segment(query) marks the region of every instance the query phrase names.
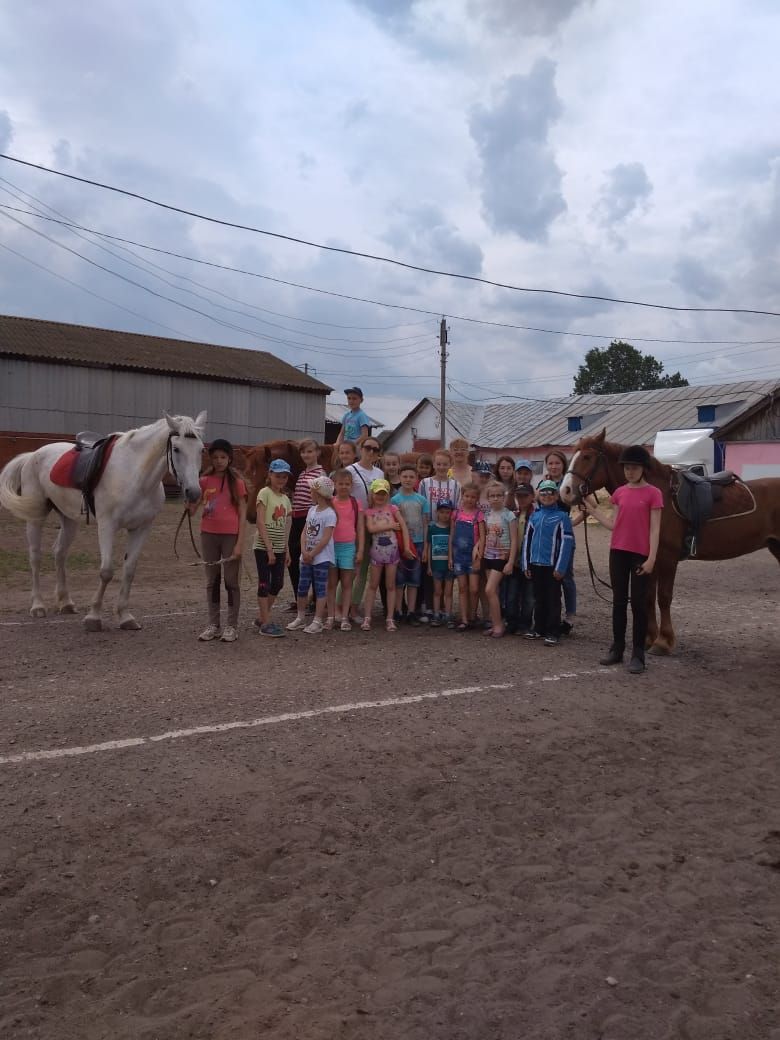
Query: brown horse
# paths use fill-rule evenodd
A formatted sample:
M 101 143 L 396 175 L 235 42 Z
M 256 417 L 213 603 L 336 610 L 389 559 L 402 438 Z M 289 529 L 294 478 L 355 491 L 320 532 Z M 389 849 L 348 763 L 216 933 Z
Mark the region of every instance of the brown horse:
M 261 444 L 253 448 L 237 449 L 235 462 L 247 482 L 249 495 L 247 513 L 247 522 L 256 523 L 256 494 L 266 484 L 270 462 L 276 459 L 283 459 L 290 464 L 292 472 L 288 482 L 288 493 L 291 494 L 297 479 L 304 467 L 299 450 L 300 441 L 292 440 L 278 440 Z M 333 444 L 323 444 L 319 446 L 318 461 L 327 474 L 337 468 L 337 446 Z M 401 463 L 416 463 L 419 453 L 401 453 Z
M 695 559 L 720 560 L 737 557 L 766 547 L 780 563 L 780 478 L 763 478 L 746 482 L 736 479 L 733 484 L 722 487 L 722 499 L 715 503 L 712 517 L 702 525 L 697 537 Z M 658 552 L 648 594 L 648 644 L 652 653 L 671 654 L 675 644 L 675 635 L 671 619 L 671 605 L 677 568 L 690 525 L 679 512 L 674 498 L 674 470 L 654 459 L 646 479 L 661 490 L 664 500 Z M 626 482 L 619 459 L 624 446 L 606 441 L 606 429 L 598 436 L 584 437 L 577 443 L 569 468 L 560 488 L 561 499 L 568 505 L 578 505 L 584 496 L 603 487 L 610 493 Z M 655 605 L 656 595 L 660 612 L 660 629 L 656 619 Z
M 266 484 L 269 464 L 275 459 L 283 459 L 290 464 L 292 472 L 288 482 L 288 493 L 292 493 L 296 480 L 304 468 L 299 449 L 300 441 L 288 440 L 278 440 L 258 445 L 253 448 L 243 450 L 243 463 L 241 469 L 248 486 L 249 496 L 248 500 L 247 519 L 253 525 L 256 521 L 256 494 Z M 327 474 L 333 470 L 336 459 L 336 446 L 332 444 L 319 445 L 318 461 Z

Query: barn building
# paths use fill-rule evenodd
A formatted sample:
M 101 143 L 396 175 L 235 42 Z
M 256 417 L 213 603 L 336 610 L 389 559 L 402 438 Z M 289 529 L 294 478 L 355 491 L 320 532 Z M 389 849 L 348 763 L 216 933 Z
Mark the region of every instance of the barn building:
M 660 430 L 711 429 L 719 450 L 717 461 L 747 478 L 780 475 L 780 379 L 702 386 L 692 386 L 604 395 L 587 394 L 546 400 L 478 405 L 448 401 L 446 407 L 446 443 L 457 437 L 465 438 L 472 446 L 475 455 L 493 462 L 502 454 L 530 459 L 539 473 L 546 452 L 555 447 L 569 454 L 581 436 L 600 432 L 606 426 L 608 439 L 624 444 L 641 443 L 651 447 Z M 440 399 L 424 397 L 385 440 L 384 449 L 398 451 L 429 451 L 438 446 L 441 423 Z
M 332 388 L 268 353 L 13 316 L 0 316 L 0 465 L 13 456 L 55 440 L 71 440 L 77 431 L 88 429 L 104 433 L 141 426 L 159 419 L 164 412 L 194 415 L 205 409 L 208 413 L 207 440 L 224 436 L 236 445 L 250 446 L 278 438 L 323 438 L 325 430 L 325 401 Z

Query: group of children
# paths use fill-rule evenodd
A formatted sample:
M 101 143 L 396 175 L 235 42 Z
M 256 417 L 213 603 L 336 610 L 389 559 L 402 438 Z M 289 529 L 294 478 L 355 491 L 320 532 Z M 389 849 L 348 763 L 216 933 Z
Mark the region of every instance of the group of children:
M 304 468 L 290 490 L 291 465 L 281 458 L 270 462 L 267 483 L 258 493 L 254 552 L 258 576 L 256 631 L 265 636 L 281 637 L 285 630 L 270 617 L 288 567 L 296 598 L 294 616 L 285 629 L 314 635 L 334 629 L 371 631 L 376 594 L 381 592 L 386 630 L 394 633 L 401 622 L 463 631 L 478 628 L 493 639 L 515 632 L 554 647 L 571 630 L 577 603 L 572 570 L 575 542 L 572 528 L 588 513 L 614 529 L 609 563 L 615 592 L 612 647 L 602 664 L 617 664 L 624 656 L 629 583 L 634 616 L 631 671 L 643 671 L 647 617 L 635 602 L 654 563 L 663 497 L 643 479 L 651 461 L 643 448 L 626 449 L 626 485 L 614 493 L 615 516 L 607 515 L 590 501 L 572 518 L 558 495 L 567 460 L 558 450 L 548 454 L 542 479 L 534 489 L 532 463 L 502 455 L 494 467 L 483 461 L 468 464 L 469 443 L 457 438 L 449 447 L 407 463 L 389 452 L 378 467 L 380 446 L 370 433 L 359 387 L 347 390 L 349 406 L 337 445 L 338 466 L 328 475 L 318 463 L 318 445 L 312 439 L 299 444 Z M 246 514 L 246 486 L 232 466 L 232 447 L 220 439 L 210 447 L 211 469 L 203 476 L 203 554 L 206 561 L 209 622 L 199 639 L 235 641 L 240 594 L 238 576 Z M 223 566 L 228 599 L 228 623 L 219 629 L 219 565 Z M 560 610 L 568 581 L 570 585 L 564 620 Z M 453 587 L 458 589 L 458 613 L 453 610 Z

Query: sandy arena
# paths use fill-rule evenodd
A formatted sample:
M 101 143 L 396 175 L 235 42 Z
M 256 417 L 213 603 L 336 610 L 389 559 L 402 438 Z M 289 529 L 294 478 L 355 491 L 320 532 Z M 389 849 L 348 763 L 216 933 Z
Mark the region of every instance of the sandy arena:
M 168 505 L 143 552 L 131 601 L 143 631 L 85 634 L 79 617 L 30 620 L 23 524 L 0 515 L 2 689 L 0 743 L 3 838 L 0 854 L 0 1036 L 64 1040 L 255 1040 L 780 1040 L 780 679 L 780 569 L 768 552 L 720 564 L 682 564 L 674 610 L 680 650 L 673 658 L 652 658 L 641 678 L 596 664 L 609 641 L 609 609 L 589 588 L 580 528 L 576 565 L 581 609 L 575 636 L 553 649 L 516 637 L 495 641 L 440 630 L 360 631 L 269 640 L 250 633 L 255 583 L 244 577 L 241 639 L 234 645 L 196 643 L 205 621 L 202 574 L 181 537 L 182 563 L 171 555 L 179 505 Z M 83 611 L 96 583 L 95 526 L 79 531 L 71 591 Z M 597 568 L 606 571 L 606 532 L 592 531 Z

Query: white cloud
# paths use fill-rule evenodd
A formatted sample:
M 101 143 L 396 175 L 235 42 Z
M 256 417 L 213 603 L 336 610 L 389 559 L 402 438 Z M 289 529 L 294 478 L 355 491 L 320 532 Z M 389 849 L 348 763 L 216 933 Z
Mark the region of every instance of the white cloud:
M 108 0 L 100 5 L 5 5 L 0 11 L 0 143 L 6 151 L 229 220 L 515 284 L 670 303 L 780 309 L 775 275 L 780 227 L 778 104 L 775 45 L 780 18 L 775 4 L 724 0 L 714 20 L 708 2 L 630 6 L 611 0 L 495 0 L 400 0 L 233 8 L 205 0 L 182 11 L 142 0 L 131 6 Z M 222 228 L 1 162 L 0 174 L 81 223 L 201 258 L 349 295 L 433 311 L 428 315 L 338 298 L 145 253 L 151 260 L 240 300 L 241 316 L 166 287 L 58 229 L 26 217 L 25 222 L 162 293 L 250 331 L 230 328 L 130 286 L 0 217 L 0 242 L 141 316 L 129 315 L 4 252 L 0 280 L 0 310 L 153 332 L 155 320 L 195 339 L 269 349 L 295 364 L 310 363 L 337 389 L 358 380 L 370 400 L 438 393 L 436 330 L 439 314 L 451 317 L 451 378 L 533 396 L 567 392 L 584 351 L 614 338 L 761 339 L 778 335 L 778 319 L 674 314 L 556 296 L 527 295 L 434 277 Z M 769 355 L 731 361 L 727 346 L 690 368 L 701 381 L 710 372 L 743 372 Z M 513 324 L 604 336 L 596 340 L 469 324 L 453 318 L 460 313 Z M 700 348 L 655 344 L 645 347 L 676 370 L 675 357 Z M 19 204 L 0 190 L 0 203 Z

